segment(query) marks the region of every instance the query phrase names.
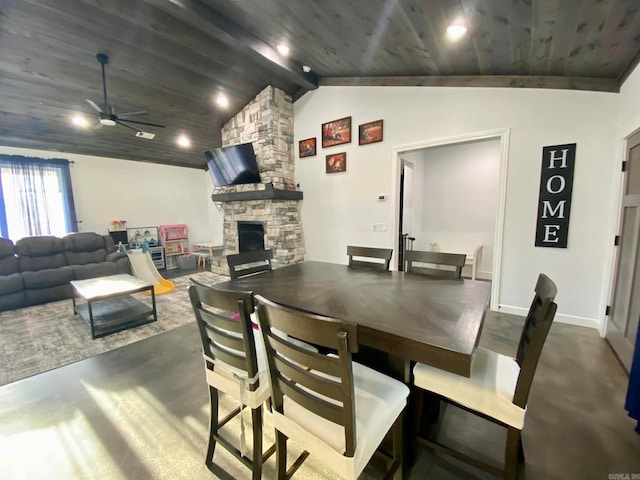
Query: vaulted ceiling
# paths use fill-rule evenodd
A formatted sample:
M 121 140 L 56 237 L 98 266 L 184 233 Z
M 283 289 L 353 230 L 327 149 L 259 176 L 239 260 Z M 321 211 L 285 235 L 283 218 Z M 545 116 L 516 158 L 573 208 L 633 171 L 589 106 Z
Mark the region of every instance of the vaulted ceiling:
M 272 85 L 297 98 L 320 85 L 398 85 L 562 88 L 616 92 L 640 58 L 640 5 L 637 0 L 135 0 L 0 0 L 0 145 L 44 149 L 199 168 L 205 168 L 203 151 L 220 145 L 220 127 L 267 85 Z M 85 100 L 103 104 L 102 78 L 96 53 L 107 54 L 106 77 L 108 100 L 117 113 L 145 110 L 148 115 L 129 117 L 135 120 L 166 125 L 162 128 L 137 124 L 133 127 L 156 134 L 153 140 L 136 137 L 136 131 L 119 125 L 95 129 L 97 111 Z M 448 41 L 445 32 L 449 24 L 463 22 L 469 31 L 457 42 Z M 92 123 L 88 128 L 78 128 L 69 121 L 75 113 L 85 113 Z M 181 148 L 174 142 L 181 133 L 191 137 L 191 148 Z M 223 109 L 213 101 L 221 93 L 229 98 L 229 106 Z M 282 57 L 275 48 L 282 42 L 290 47 L 289 57 Z M 311 72 L 303 73 L 302 65 L 311 66 Z

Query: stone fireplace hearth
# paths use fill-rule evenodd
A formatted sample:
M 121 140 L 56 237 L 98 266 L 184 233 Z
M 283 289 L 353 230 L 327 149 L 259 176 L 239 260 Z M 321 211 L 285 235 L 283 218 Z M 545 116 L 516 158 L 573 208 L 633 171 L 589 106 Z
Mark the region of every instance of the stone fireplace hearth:
M 223 257 L 214 261 L 211 268 L 214 273 L 229 275 L 225 255 L 239 253 L 240 247 L 238 224 L 244 222 L 251 225 L 262 224 L 264 235 L 264 248 L 274 250 L 273 267 L 304 261 L 306 251 L 299 210 L 299 203 L 303 198 L 302 192 L 286 190 L 285 179 L 294 179 L 295 168 L 293 149 L 293 107 L 291 98 L 279 90 L 269 86 L 222 128 L 222 144 L 226 146 L 251 142 L 255 150 L 262 183 L 219 187 L 215 188 L 211 198 L 214 203 L 224 209 L 223 234 Z

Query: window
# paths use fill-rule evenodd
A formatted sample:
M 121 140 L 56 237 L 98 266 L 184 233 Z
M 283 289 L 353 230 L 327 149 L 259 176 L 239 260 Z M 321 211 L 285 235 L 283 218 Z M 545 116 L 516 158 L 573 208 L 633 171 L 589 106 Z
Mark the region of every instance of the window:
M 73 199 L 68 161 L 58 159 L 48 160 L 18 156 L 0 155 L 0 235 L 15 241 L 26 236 L 49 235 L 62 236 L 67 233 L 77 231 L 77 224 Z

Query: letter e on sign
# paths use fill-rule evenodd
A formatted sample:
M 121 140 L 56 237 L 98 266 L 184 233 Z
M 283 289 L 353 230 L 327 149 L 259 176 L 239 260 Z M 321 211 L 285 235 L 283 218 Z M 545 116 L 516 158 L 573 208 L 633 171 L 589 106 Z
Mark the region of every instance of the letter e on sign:
M 567 244 L 572 188 L 575 163 L 576 144 L 569 144 L 543 147 L 542 166 L 540 184 L 535 247 L 547 247 L 566 248 Z

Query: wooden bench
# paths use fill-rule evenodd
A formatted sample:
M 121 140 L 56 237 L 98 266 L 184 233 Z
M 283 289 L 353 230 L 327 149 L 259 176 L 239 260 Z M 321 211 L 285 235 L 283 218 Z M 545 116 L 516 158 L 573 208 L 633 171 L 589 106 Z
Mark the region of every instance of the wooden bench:
M 430 251 L 437 251 L 447 253 L 462 253 L 466 254 L 466 258 L 465 265 L 471 265 L 471 276 L 472 280 L 475 280 L 477 275 L 477 270 L 481 260 L 483 245 L 481 245 L 474 247 L 465 247 L 450 245 L 451 246 L 446 245 L 442 246 L 439 242 L 432 242 L 430 245 Z

